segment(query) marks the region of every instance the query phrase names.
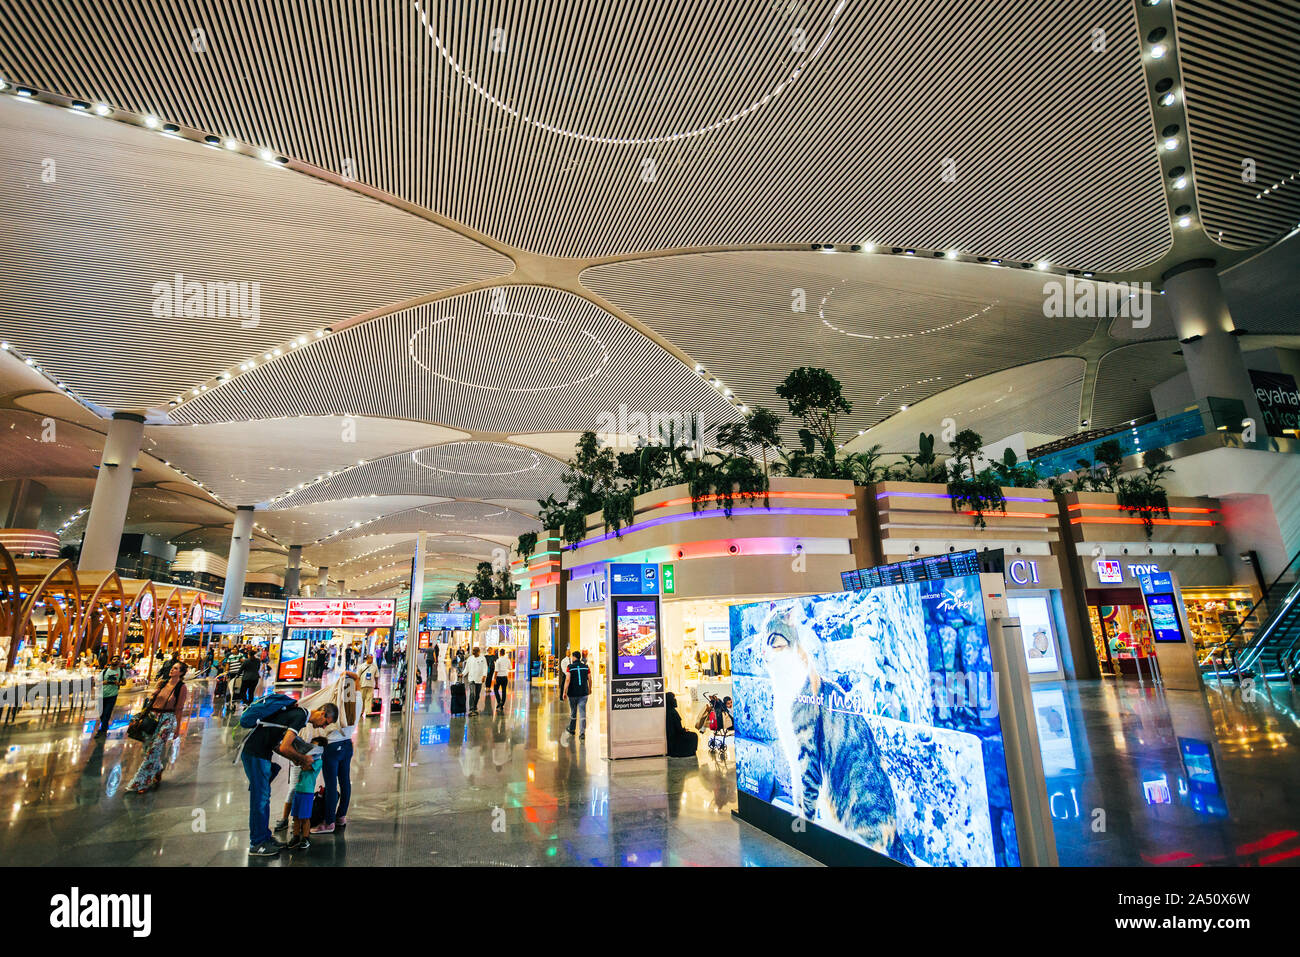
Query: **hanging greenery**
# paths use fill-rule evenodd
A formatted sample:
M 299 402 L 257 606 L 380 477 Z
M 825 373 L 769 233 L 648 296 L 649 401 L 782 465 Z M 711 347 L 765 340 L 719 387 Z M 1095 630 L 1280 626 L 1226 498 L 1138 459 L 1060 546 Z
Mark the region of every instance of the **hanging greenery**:
M 533 531 L 521 534 L 518 538 L 516 549 L 516 553 L 526 562 L 535 551 L 539 537 L 538 532 Z
M 1152 537 L 1155 517 L 1159 516 L 1168 519 L 1170 514 L 1167 493 L 1162 484 L 1165 477 L 1174 471 L 1167 463 L 1171 460 L 1169 454 L 1163 447 L 1146 451 L 1143 457 L 1143 472 L 1132 476 L 1116 478 L 1117 501 L 1121 509 L 1136 512 L 1143 521 L 1145 536 L 1149 541 Z
M 979 471 L 976 464 L 983 450 L 983 438 L 973 430 L 965 429 L 957 433 L 951 443 L 952 460 L 949 464 L 950 476 L 947 487 L 952 509 L 956 511 L 970 511 L 974 513 L 974 523 L 982 529 L 986 527 L 985 513 L 992 511 L 1006 512 L 1006 504 L 997 475 L 989 467 Z

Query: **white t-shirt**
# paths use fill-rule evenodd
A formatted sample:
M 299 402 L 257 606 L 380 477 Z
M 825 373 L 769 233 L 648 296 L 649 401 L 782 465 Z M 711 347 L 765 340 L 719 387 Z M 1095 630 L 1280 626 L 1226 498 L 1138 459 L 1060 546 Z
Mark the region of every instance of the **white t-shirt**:
M 363 667 L 359 674 L 359 686 L 362 688 L 374 688 L 376 684 L 377 671 L 373 665 Z
M 471 683 L 481 683 L 487 676 L 487 663 L 485 658 L 480 655 L 471 657 L 467 662 L 465 669 L 466 680 Z
M 502 655 L 495 660 L 495 676 L 508 676 L 512 668 L 510 660 L 506 656 Z
M 562 675 L 567 676 L 570 664 L 572 660 L 570 656 L 566 655 L 562 660 L 560 666 L 560 671 Z

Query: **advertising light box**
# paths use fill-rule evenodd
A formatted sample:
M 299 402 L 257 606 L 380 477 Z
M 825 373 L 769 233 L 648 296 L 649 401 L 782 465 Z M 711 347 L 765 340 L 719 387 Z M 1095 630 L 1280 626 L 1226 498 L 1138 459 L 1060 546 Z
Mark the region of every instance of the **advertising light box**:
M 302 682 L 304 675 L 304 667 L 307 643 L 305 639 L 287 638 L 280 642 L 280 651 L 275 681 L 280 682 L 291 683 Z
M 657 623 L 658 603 L 655 599 L 639 600 L 616 599 L 614 604 L 617 650 L 617 676 L 643 676 L 660 674 L 658 628 Z
M 394 625 L 396 603 L 394 599 L 310 599 L 292 598 L 288 600 L 285 623 L 287 627 L 353 627 L 357 628 L 390 627 Z
M 730 609 L 737 782 L 740 792 L 765 807 L 829 832 L 824 839 L 855 855 L 864 848 L 909 866 L 1014 866 L 1020 863 L 989 636 L 977 574 L 735 606 Z

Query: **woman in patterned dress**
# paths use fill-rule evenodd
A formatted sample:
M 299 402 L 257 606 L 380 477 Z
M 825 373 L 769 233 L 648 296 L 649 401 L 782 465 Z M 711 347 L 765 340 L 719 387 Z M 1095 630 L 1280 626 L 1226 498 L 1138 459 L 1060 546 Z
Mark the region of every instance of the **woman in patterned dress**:
M 144 760 L 125 790 L 138 793 L 143 793 L 158 787 L 166 759 L 166 748 L 177 732 L 179 714 L 183 713 L 187 697 L 187 690 L 183 682 L 187 666 L 177 660 L 165 673 L 151 699 L 148 708 L 158 721 L 156 731 L 143 742 Z

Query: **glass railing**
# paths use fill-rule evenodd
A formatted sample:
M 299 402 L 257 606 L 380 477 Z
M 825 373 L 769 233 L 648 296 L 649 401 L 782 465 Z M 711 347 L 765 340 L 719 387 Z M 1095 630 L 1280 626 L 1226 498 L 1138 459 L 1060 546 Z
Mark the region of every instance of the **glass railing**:
M 1200 410 L 1191 410 L 1163 419 L 1159 419 L 1033 459 L 1032 463 L 1041 477 L 1048 478 L 1078 469 L 1080 459 L 1094 464 L 1097 447 L 1106 442 L 1115 441 L 1119 443 L 1122 456 L 1128 456 L 1152 449 L 1165 447 L 1206 434 Z

